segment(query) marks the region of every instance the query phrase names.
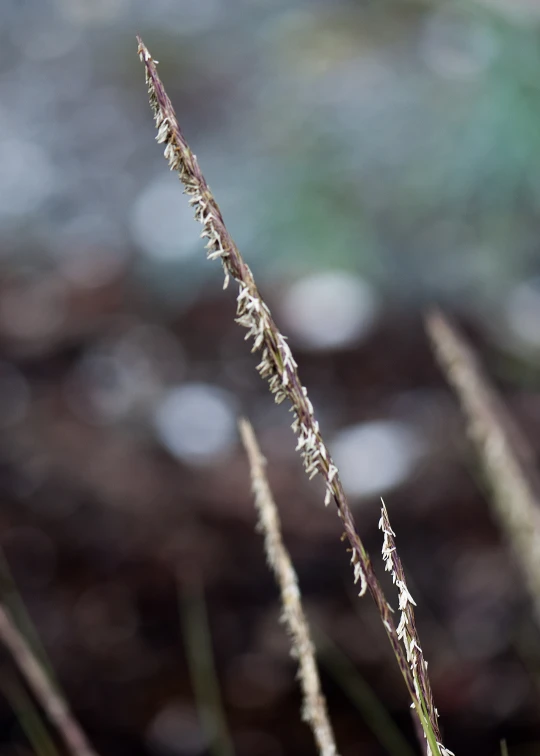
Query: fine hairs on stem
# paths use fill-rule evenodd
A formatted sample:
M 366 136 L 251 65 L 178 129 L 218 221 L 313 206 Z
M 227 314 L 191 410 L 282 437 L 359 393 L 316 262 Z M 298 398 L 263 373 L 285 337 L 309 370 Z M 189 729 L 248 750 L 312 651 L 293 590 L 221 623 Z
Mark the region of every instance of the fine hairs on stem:
M 298 674 L 303 696 L 303 717 L 312 730 L 320 756 L 337 756 L 337 749 L 322 690 L 315 658 L 315 650 L 308 624 L 303 610 L 297 576 L 288 552 L 283 542 L 279 515 L 265 472 L 266 461 L 262 455 L 252 427 L 247 420 L 242 419 L 239 424 L 240 433 L 249 461 L 252 485 L 258 517 L 258 527 L 263 534 L 267 559 L 279 585 L 283 612 L 282 617 L 291 638 L 292 651 L 298 662 Z
M 444 374 L 459 398 L 467 423 L 470 436 L 482 465 L 483 471 L 492 492 L 490 502 L 502 530 L 509 542 L 526 582 L 533 605 L 536 621 L 540 624 L 540 513 L 538 505 L 538 491 L 535 476 L 526 459 L 527 443 L 497 393 L 484 374 L 474 353 L 463 337 L 441 312 L 433 312 L 426 318 L 426 326 L 436 356 Z
M 195 215 L 203 228 L 201 236 L 207 240 L 207 259 L 222 261 L 226 287 L 231 277 L 239 284 L 236 322 L 247 329 L 246 339 L 253 338 L 252 351 L 261 351 L 261 360 L 257 368 L 261 376 L 266 379 L 277 403 L 288 400 L 293 416 L 292 428 L 297 438 L 297 449 L 301 454 L 306 472 L 310 478 L 320 474 L 326 486 L 325 505 L 333 499 L 350 547 L 355 582 L 360 584 L 360 596 L 369 591 L 376 605 L 412 702 L 412 706 L 426 736 L 431 753 L 444 755 L 447 751 L 438 744 L 437 723 L 425 717 L 426 704 L 419 696 L 413 672 L 403 649 L 392 616 L 392 612 L 373 569 L 367 552 L 356 530 L 354 519 L 345 495 L 338 471 L 322 438 L 312 405 L 298 375 L 297 366 L 287 342 L 275 323 L 269 309 L 259 292 L 252 274 L 227 230 L 220 209 L 209 188 L 196 159 L 182 133 L 174 110 L 157 72 L 156 61 L 138 36 L 138 54 L 145 67 L 150 102 L 157 129 L 157 142 L 165 145 L 164 153 L 171 170 L 177 171 Z M 429 679 L 425 684 L 429 689 Z
M 15 624 L 8 610 L 0 602 L 0 641 L 5 645 L 50 721 L 56 728 L 72 756 L 98 756 L 91 746 L 80 726 L 74 717 L 66 701 L 51 682 L 44 669 L 42 663 L 38 660 L 30 646 Z

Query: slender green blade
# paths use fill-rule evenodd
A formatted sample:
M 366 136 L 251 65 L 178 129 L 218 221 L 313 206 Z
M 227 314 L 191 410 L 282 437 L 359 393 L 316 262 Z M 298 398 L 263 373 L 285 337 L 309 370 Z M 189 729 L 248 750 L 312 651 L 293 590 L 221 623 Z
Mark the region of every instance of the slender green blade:
M 219 682 L 215 667 L 210 628 L 204 592 L 201 585 L 192 583 L 189 588 L 179 584 L 179 605 L 186 653 L 200 720 L 209 741 L 210 749 L 213 756 L 234 756 L 234 749 L 227 723 L 222 701 Z
M 366 724 L 390 756 L 416 756 L 416 753 L 397 726 L 386 708 L 377 696 L 371 687 L 362 676 L 348 657 L 321 629 L 312 623 L 314 633 L 319 651 L 319 659 L 327 671 L 361 713 Z
M 23 686 L 13 678 L 2 682 L 0 688 L 17 717 L 20 725 L 34 751 L 37 756 L 59 756 L 59 752 L 36 705 Z

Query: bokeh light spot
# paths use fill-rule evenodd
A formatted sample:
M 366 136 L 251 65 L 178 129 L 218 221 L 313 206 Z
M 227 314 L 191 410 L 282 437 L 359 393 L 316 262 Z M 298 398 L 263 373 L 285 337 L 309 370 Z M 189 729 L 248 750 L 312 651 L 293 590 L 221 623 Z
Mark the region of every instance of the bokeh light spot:
M 409 426 L 400 422 L 388 420 L 383 420 L 359 424 L 345 428 L 335 436 L 331 445 L 331 450 L 334 460 L 340 471 L 341 478 L 346 492 L 353 496 L 367 496 L 383 493 L 403 483 L 408 477 L 423 450 L 423 443 L 418 433 Z
M 217 456 L 223 454 L 235 439 L 235 408 L 233 399 L 226 391 L 211 385 L 200 383 L 193 383 L 174 388 L 168 392 L 157 407 L 154 418 L 156 432 L 162 444 L 175 456 L 187 463 L 196 464 L 207 464 Z
M 344 347 L 356 342 L 368 333 L 374 322 L 378 308 L 375 295 L 371 287 L 359 277 L 339 271 L 328 271 L 306 277 L 293 284 L 288 291 L 282 303 L 282 312 L 286 322 L 287 329 L 307 348 L 322 350 Z

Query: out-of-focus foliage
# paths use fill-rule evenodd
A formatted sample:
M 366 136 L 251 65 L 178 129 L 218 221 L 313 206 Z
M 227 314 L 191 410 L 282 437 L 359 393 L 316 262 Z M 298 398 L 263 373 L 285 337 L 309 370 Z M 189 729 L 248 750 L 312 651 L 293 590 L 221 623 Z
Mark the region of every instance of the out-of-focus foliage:
M 145 3 L 141 0 L 90 3 L 83 0 L 16 3 L 5 1 L 1 59 L 0 147 L 4 174 L 4 197 L 0 207 L 0 234 L 6 254 L 15 245 L 19 262 L 22 246 L 40 264 L 55 265 L 106 246 L 110 276 L 134 245 L 139 251 L 131 263 L 143 287 L 182 297 L 182 272 L 199 279 L 207 275 L 187 208 L 177 202 L 178 189 L 173 180 L 166 182 L 148 138 L 150 126 L 130 43 L 136 27 L 162 60 L 162 73 L 175 97 L 184 127 L 205 168 L 235 236 L 263 271 L 345 266 L 406 295 L 443 291 L 459 297 L 499 295 L 513 281 L 536 271 L 540 183 L 540 91 L 539 14 L 533 2 L 336 2 L 248 3 L 243 0 L 219 1 Z

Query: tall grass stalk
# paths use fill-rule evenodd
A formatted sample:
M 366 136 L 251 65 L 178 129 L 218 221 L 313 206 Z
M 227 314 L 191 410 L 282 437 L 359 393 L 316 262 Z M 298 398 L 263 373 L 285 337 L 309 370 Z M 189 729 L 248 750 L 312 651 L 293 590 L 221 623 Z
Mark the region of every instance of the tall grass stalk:
M 0 640 L 8 650 L 52 725 L 56 728 L 72 756 L 97 756 L 81 728 L 72 713 L 68 704 L 51 682 L 40 659 L 37 658 L 32 649 L 16 625 L 9 612 L 4 605 L 0 604 Z
M 524 577 L 533 605 L 536 621 L 540 624 L 540 512 L 537 482 L 526 458 L 527 443 L 495 390 L 483 372 L 474 352 L 455 326 L 438 311 L 427 316 L 426 325 L 436 356 L 444 374 L 458 396 L 467 424 L 469 433 L 492 493 L 490 500 L 495 516 L 511 548 Z
M 303 696 L 303 718 L 312 730 L 320 756 L 337 756 L 337 749 L 322 690 L 315 655 L 315 650 L 307 620 L 303 610 L 297 576 L 288 552 L 283 542 L 279 515 L 265 472 L 266 461 L 260 450 L 252 426 L 243 418 L 239 425 L 241 437 L 249 460 L 252 485 L 258 517 L 258 527 L 263 534 L 267 559 L 279 585 L 283 613 L 282 618 L 291 637 L 292 653 L 298 661 L 298 674 Z
M 301 454 L 306 472 L 310 478 L 320 474 L 326 486 L 325 505 L 333 499 L 350 547 L 355 582 L 359 583 L 361 596 L 369 591 L 376 605 L 410 696 L 413 707 L 428 741 L 431 752 L 443 755 L 448 751 L 437 743 L 438 723 L 426 718 L 425 702 L 419 699 L 414 673 L 400 644 L 400 639 L 393 621 L 392 612 L 373 569 L 369 556 L 357 532 L 351 510 L 345 495 L 338 471 L 322 438 L 312 405 L 298 375 L 297 366 L 286 339 L 275 324 L 269 309 L 259 292 L 252 274 L 227 230 L 220 210 L 194 156 L 181 131 L 174 109 L 158 75 L 156 64 L 142 40 L 138 36 L 138 54 L 145 67 L 150 102 L 158 132 L 157 142 L 165 145 L 164 153 L 171 170 L 177 171 L 197 220 L 204 226 L 201 236 L 207 240 L 207 258 L 220 260 L 224 270 L 226 287 L 231 277 L 239 284 L 236 322 L 247 329 L 246 339 L 253 338 L 252 351 L 261 351 L 261 360 L 257 368 L 261 376 L 266 379 L 277 403 L 288 400 L 294 417 L 292 426 L 297 438 L 297 449 Z

